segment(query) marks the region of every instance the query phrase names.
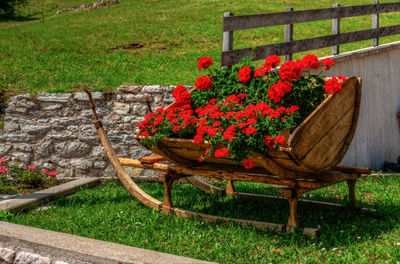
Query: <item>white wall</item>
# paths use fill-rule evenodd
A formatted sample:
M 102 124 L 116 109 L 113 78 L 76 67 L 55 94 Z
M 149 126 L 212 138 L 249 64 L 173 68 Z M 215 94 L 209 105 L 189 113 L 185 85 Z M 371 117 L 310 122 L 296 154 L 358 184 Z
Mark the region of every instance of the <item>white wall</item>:
M 392 162 L 396 162 L 400 152 L 400 118 L 397 117 L 397 113 L 400 112 L 400 42 L 396 42 L 374 48 L 370 48 L 359 50 L 330 57 L 336 62 L 335 67 L 330 70 L 326 75 L 331 76 L 343 75 L 346 76 L 358 76 L 362 78 L 362 90 L 361 105 L 359 119 L 355 135 L 348 151 L 341 163 L 343 165 L 369 167 L 376 170 L 381 169 L 385 160 Z

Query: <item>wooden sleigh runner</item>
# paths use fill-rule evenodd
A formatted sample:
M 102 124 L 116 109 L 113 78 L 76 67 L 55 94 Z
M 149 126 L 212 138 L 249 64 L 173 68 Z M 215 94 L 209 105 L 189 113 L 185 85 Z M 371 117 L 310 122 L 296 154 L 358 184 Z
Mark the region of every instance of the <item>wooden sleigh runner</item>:
M 149 148 L 153 152 L 158 155 L 132 159 L 117 157 L 96 113 L 90 93 L 88 93 L 95 121 L 95 126 L 108 157 L 119 179 L 132 195 L 145 205 L 167 214 L 174 212 L 179 217 L 198 218 L 210 221 L 234 222 L 240 224 L 251 224 L 261 228 L 283 231 L 290 231 L 299 226 L 297 207 L 299 200 L 312 205 L 337 209 L 343 207 L 338 204 L 298 199 L 305 193 L 341 182 L 346 181 L 349 189 L 349 197 L 354 208 L 359 208 L 356 201 L 355 192 L 356 183 L 362 174 L 371 174 L 370 169 L 364 168 L 338 166 L 350 144 L 355 132 L 359 113 L 361 90 L 361 80 L 352 76 L 346 83 L 340 93 L 328 96 L 290 135 L 284 147 L 265 155 L 258 153 L 252 156 L 255 166 L 253 170 L 247 170 L 228 159 L 222 159 L 208 158 L 201 162 L 196 161 L 208 146 L 204 144 L 200 146 L 187 139 L 166 139 Z M 277 224 L 215 216 L 198 213 L 174 207 L 171 198 L 171 190 L 173 182 L 181 178 L 185 178 L 192 184 L 201 190 L 247 198 L 284 199 L 288 201 L 290 210 L 288 224 Z M 162 172 L 158 178 L 164 183 L 165 191 L 164 201 L 162 202 L 150 196 L 136 185 L 122 166 L 128 166 L 156 170 Z M 272 184 L 284 187 L 281 192 L 282 197 L 235 192 L 234 181 L 245 181 Z M 195 176 L 209 177 L 228 181 L 226 189 L 213 186 Z M 319 230 L 314 228 L 303 228 L 303 234 L 310 236 L 318 235 Z

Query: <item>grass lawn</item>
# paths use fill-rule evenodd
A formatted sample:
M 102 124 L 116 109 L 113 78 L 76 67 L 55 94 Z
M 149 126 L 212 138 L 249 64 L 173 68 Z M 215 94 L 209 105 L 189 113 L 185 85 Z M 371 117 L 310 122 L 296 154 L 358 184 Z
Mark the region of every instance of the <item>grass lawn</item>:
M 28 5 L 19 9 L 20 17 L 13 20 L 0 20 L 0 90 L 6 90 L 8 94 L 23 93 L 35 93 L 40 91 L 61 92 L 69 91 L 85 86 L 97 90 L 112 90 L 122 84 L 193 84 L 199 75 L 196 66 L 197 58 L 204 56 L 211 56 L 217 66 L 220 62 L 220 54 L 222 47 L 222 17 L 224 12 L 231 11 L 238 15 L 283 11 L 287 5 L 299 10 L 330 7 L 337 0 L 305 1 L 297 0 L 281 1 L 263 0 L 232 1 L 224 0 L 200 0 L 196 1 L 184 0 L 142 0 L 138 1 L 120 0 L 120 5 L 56 15 L 57 10 L 92 2 L 95 0 L 80 1 L 76 0 L 63 1 L 57 0 L 28 0 Z M 280 42 L 283 40 L 283 25 L 266 29 L 245 30 L 235 33 L 235 41 L 234 48 L 240 48 Z M 294 40 L 331 34 L 331 21 L 295 24 Z M 371 15 L 362 17 L 341 19 L 342 32 L 367 29 L 371 28 Z M 381 14 L 380 26 L 385 26 L 397 24 L 398 13 Z M 370 40 L 341 46 L 341 52 L 370 46 Z M 371 4 L 370 0 L 341 0 L 341 6 Z M 330 48 L 314 51 L 317 56 L 330 55 Z M 399 40 L 398 36 L 382 38 L 381 43 Z M 45 16 L 45 22 L 38 22 L 43 8 Z M 394 0 L 382 0 L 382 4 Z M 300 58 L 305 54 L 299 54 L 295 57 Z
M 370 177 L 360 180 L 357 186 L 358 201 L 362 206 L 377 209 L 377 213 L 354 212 L 350 210 L 336 211 L 318 209 L 300 204 L 299 209 L 301 224 L 308 227 L 321 227 L 321 237 L 310 239 L 298 233 L 286 234 L 257 230 L 252 226 L 227 225 L 220 223 L 210 223 L 197 220 L 179 219 L 173 216 L 167 216 L 143 206 L 128 194 L 122 185 L 115 181 L 108 182 L 93 190 L 81 190 L 75 195 L 57 200 L 53 208 L 46 211 L 33 210 L 25 214 L 3 216 L 1 220 L 62 232 L 195 258 L 223 263 L 396 263 L 400 258 L 400 183 L 400 177 L 394 175 L 393 177 Z M 280 223 L 286 222 L 288 214 L 288 206 L 286 201 L 272 203 L 264 200 L 248 200 L 214 195 L 200 191 L 190 184 L 174 185 L 173 196 L 175 205 L 187 209 L 218 215 Z M 313 192 L 305 197 L 324 201 L 338 201 L 344 203 L 347 199 L 347 185 L 343 183 Z M 237 190 L 258 193 L 277 194 L 279 190 L 275 188 L 266 188 L 261 184 L 240 183 Z M 140 184 L 144 190 L 159 199 L 163 198 L 163 185 L 155 184 Z

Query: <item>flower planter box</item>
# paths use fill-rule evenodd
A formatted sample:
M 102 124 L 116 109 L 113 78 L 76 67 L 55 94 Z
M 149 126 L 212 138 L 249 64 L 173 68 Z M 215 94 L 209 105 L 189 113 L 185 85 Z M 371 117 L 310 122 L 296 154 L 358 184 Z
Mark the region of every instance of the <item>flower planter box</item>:
M 360 105 L 361 87 L 361 79 L 353 77 L 348 80 L 340 93 L 330 95 L 289 135 L 284 147 L 280 147 L 277 151 L 273 151 L 269 152 L 265 155 L 258 153 L 250 158 L 254 160 L 255 168 L 264 168 L 268 174 L 275 175 L 287 178 L 302 178 L 328 171 L 333 170 L 345 155 L 348 148 L 354 135 L 357 123 Z M 206 144 L 200 145 L 196 144 L 190 139 L 166 138 L 157 144 L 146 148 L 160 155 L 169 161 L 180 166 L 195 168 L 202 168 L 219 167 L 215 165 L 222 165 L 241 172 L 242 168 L 237 163 L 229 159 L 217 158 L 207 158 L 201 162 L 198 161 L 199 156 L 210 146 Z

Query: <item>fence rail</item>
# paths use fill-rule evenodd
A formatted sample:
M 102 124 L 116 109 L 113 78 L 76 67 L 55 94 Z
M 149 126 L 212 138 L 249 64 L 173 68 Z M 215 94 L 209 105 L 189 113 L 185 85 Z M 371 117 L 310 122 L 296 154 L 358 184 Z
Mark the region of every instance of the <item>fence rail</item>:
M 230 67 L 232 65 L 238 63 L 240 59 L 246 56 L 253 56 L 253 60 L 258 60 L 263 59 L 272 54 L 280 55 L 285 55 L 285 61 L 291 59 L 293 53 L 322 48 L 332 46 L 332 52 L 334 55 L 339 54 L 339 45 L 342 44 L 372 39 L 372 46 L 378 46 L 379 41 L 379 37 L 400 34 L 400 25 L 389 26 L 379 28 L 379 13 L 384 13 L 400 11 L 400 3 L 389 3 L 379 4 L 378 1 L 374 0 L 372 5 L 367 5 L 343 7 L 335 3 L 333 8 L 318 9 L 299 11 L 295 11 L 291 8 L 287 8 L 285 12 L 240 16 L 234 16 L 233 13 L 225 13 L 223 21 L 224 40 L 223 41 L 223 51 L 221 57 L 221 65 Z M 233 32 L 237 30 L 275 26 L 277 25 L 285 25 L 285 42 L 283 43 L 260 46 L 252 48 L 233 50 Z M 323 20 L 327 20 L 332 18 L 332 35 L 300 40 L 293 40 L 293 24 Z M 372 15 L 371 25 L 372 29 L 357 31 L 346 33 L 340 33 L 340 18 L 368 15 Z
M 309 22 L 323 20 L 367 15 L 379 13 L 384 13 L 400 11 L 400 2 L 396 3 L 389 3 L 342 7 L 338 7 L 319 9 L 296 11 L 292 11 L 289 16 L 287 12 L 268 13 L 264 14 L 249 15 L 228 17 L 224 17 L 223 24 L 223 31 L 234 31 L 239 30 L 273 26 Z

